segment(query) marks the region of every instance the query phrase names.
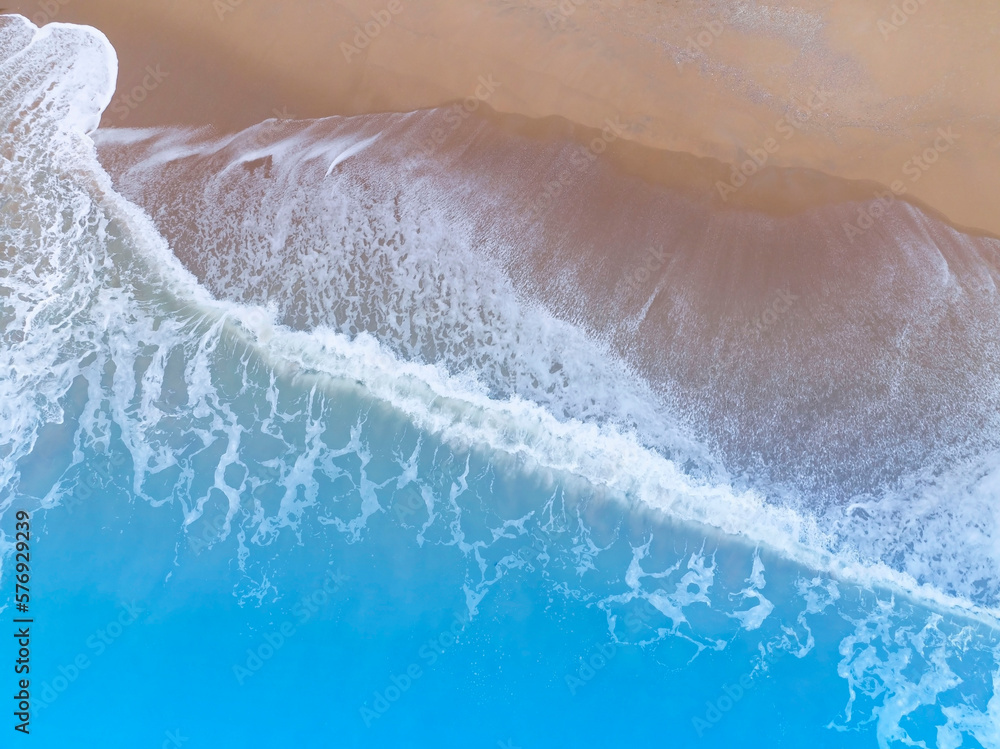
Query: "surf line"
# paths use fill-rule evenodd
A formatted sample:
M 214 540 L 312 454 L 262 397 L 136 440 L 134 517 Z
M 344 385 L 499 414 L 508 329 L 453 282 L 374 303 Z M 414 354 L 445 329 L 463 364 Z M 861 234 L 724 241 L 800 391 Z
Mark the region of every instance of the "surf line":
M 466 97 L 460 102 L 456 102 L 449 107 L 444 117 L 444 121 L 450 126 L 446 129 L 439 127 L 434 129 L 428 138 L 419 145 L 420 152 L 426 157 L 431 156 L 439 146 L 443 144 L 451 134 L 455 132 L 473 113 L 477 111 L 481 103 L 488 101 L 502 84 L 494 79 L 492 73 L 485 76 L 481 75 L 476 79 L 478 83 L 472 95 Z
M 900 180 L 894 180 L 888 189 L 875 192 L 873 201 L 858 208 L 856 223 L 843 222 L 843 228 L 848 239 L 853 243 L 855 238 L 862 235 L 874 226 L 877 219 L 884 215 L 890 206 L 895 203 L 897 197 L 901 196 L 907 192 L 907 186 Z M 942 154 L 952 149 L 960 138 L 950 127 L 938 128 L 936 137 L 932 144 L 919 154 L 915 154 L 902 165 L 902 172 L 909 177 L 911 183 L 916 183 L 938 160 Z

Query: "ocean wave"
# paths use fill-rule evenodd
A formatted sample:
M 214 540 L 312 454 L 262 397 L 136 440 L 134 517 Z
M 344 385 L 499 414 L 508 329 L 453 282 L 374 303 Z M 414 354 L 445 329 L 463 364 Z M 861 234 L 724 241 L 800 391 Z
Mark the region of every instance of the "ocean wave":
M 55 25 L 42 32 L 16 20 L 4 22 L 2 71 L 13 83 L 0 94 L 0 113 L 11 125 L 2 137 L 3 163 L 4 364 L 3 507 L 9 507 L 22 481 L 20 462 L 41 442 L 64 437 L 72 446 L 73 461 L 117 437 L 129 449 L 134 495 L 161 503 L 149 487 L 174 481 L 187 525 L 199 518 L 211 496 L 227 498 L 227 531 L 249 486 L 227 479 L 227 469 L 261 462 L 250 456 L 250 433 L 274 431 L 287 415 L 280 404 L 291 381 L 311 440 L 328 428 L 315 414 L 316 403 L 354 383 L 428 432 L 452 444 L 489 450 L 523 467 L 578 477 L 618 498 L 637 500 L 675 519 L 766 546 L 809 568 L 866 586 L 884 586 L 994 622 L 997 586 L 993 529 L 984 526 L 981 542 L 952 548 L 948 565 L 931 564 L 932 549 L 915 548 L 908 559 L 886 561 L 881 536 L 860 553 L 840 530 L 800 507 L 781 504 L 758 488 L 738 488 L 675 412 L 669 393 L 657 392 L 605 345 L 514 292 L 495 257 L 469 255 L 472 239 L 458 242 L 448 210 L 415 229 L 434 233 L 426 245 L 410 238 L 390 259 L 373 224 L 401 209 L 390 199 L 378 203 L 343 179 L 334 200 L 320 203 L 336 222 L 357 231 L 356 252 L 330 258 L 311 245 L 307 218 L 288 216 L 282 234 L 269 224 L 258 228 L 263 237 L 280 236 L 270 260 L 255 268 L 249 263 L 268 256 L 264 246 L 245 256 L 232 250 L 250 246 L 198 212 L 179 212 L 194 237 L 204 231 L 231 250 L 187 258 L 194 274 L 177 257 L 199 251 L 197 242 L 169 245 L 151 216 L 118 194 L 85 133 L 110 100 L 115 74 L 113 50 L 95 31 Z M 248 151 L 242 141 L 209 142 L 178 132 L 110 133 L 105 141 L 135 148 L 157 141 L 146 155 L 169 163 L 205 153 L 223 160 L 217 173 L 280 170 L 277 148 L 327 178 L 362 160 L 364 141 L 386 131 L 387 118 L 364 123 L 371 130 L 336 140 L 302 138 L 325 124 L 294 124 L 276 141 Z M 295 525 L 315 493 L 308 468 L 285 467 L 275 515 L 255 518 L 261 537 Z M 292 246 L 299 269 L 322 268 L 321 279 L 337 285 L 299 294 L 280 248 Z M 381 505 L 370 495 L 343 529 L 355 536 Z M 219 215 L 247 203 L 247 193 L 216 192 Z M 221 451 L 211 471 L 198 470 L 197 449 L 218 443 Z M 226 299 L 202 285 L 213 278 L 248 298 Z M 45 507 L 57 504 L 63 487 L 56 483 L 42 500 Z M 257 426 L 249 426 L 236 404 L 248 399 Z M 970 558 L 986 583 L 964 579 Z M 437 324 L 466 336 L 437 337 Z M 263 125 L 240 137 L 260 139 Z M 289 169 L 286 182 L 301 175 Z
M 567 145 L 500 141 L 489 121 L 467 122 L 452 145 L 424 153 L 419 145 L 448 122 L 449 110 L 300 122 L 268 121 L 231 137 L 178 129 L 102 131 L 97 143 L 119 189 L 148 210 L 183 262 L 219 297 L 266 304 L 276 320 L 298 333 L 301 347 L 339 333 L 347 346 L 366 346 L 370 336 L 390 361 L 377 365 L 394 371 L 399 361 L 434 365 L 416 378 L 444 377 L 433 398 L 467 391 L 486 398 L 481 407 L 507 410 L 510 422 L 539 425 L 524 434 L 563 432 L 576 449 L 549 447 L 531 459 L 571 471 L 657 506 L 674 506 L 677 492 L 690 498 L 672 513 L 786 548 L 795 545 L 873 563 L 954 596 L 996 603 L 997 515 L 986 484 L 970 478 L 995 464 L 994 339 L 987 322 L 996 316 L 992 243 L 962 237 L 909 206 L 899 205 L 885 222 L 906 244 L 887 245 L 885 230 L 826 269 L 829 274 L 886 275 L 871 288 L 842 288 L 842 299 L 811 299 L 807 311 L 804 290 L 748 275 L 740 252 L 688 258 L 667 238 L 662 257 L 638 253 L 645 271 L 669 261 L 699 267 L 724 263 L 744 268 L 734 295 L 761 284 L 757 308 L 787 288 L 799 324 L 766 318 L 755 332 L 748 318 L 716 315 L 698 325 L 675 315 L 677 307 L 697 307 L 692 295 L 712 285 L 676 272 L 644 288 L 617 255 L 630 252 L 628 237 L 611 239 L 588 275 L 564 248 L 547 249 L 552 225 L 578 231 L 580 200 L 556 203 L 550 222 L 522 222 L 513 193 L 531 193 L 532 181 L 518 182 L 519 160 L 558 158 Z M 780 234 L 813 231 L 837 251 L 836 222 L 857 212 L 850 203 L 825 215 L 791 219 Z M 488 144 L 513 157 L 514 164 L 484 164 L 482 155 Z M 902 338 L 871 334 L 871 320 L 880 318 Z M 483 431 L 479 436 L 497 449 L 521 449 Z M 690 385 L 692 358 L 711 376 Z M 697 341 L 714 324 L 726 343 Z M 594 470 L 590 455 L 622 456 Z M 853 490 L 837 489 L 869 473 L 875 478 Z M 722 490 L 716 502 L 700 496 L 704 485 Z M 677 332 L 653 321 L 665 308 Z M 953 369 L 964 347 L 967 373 Z M 514 279 L 537 272 L 547 283 Z M 833 485 L 808 478 L 831 473 Z M 773 513 L 759 527 L 750 519 Z M 476 168 L 494 177 L 476 180 Z M 737 446 L 721 444 L 729 433 Z

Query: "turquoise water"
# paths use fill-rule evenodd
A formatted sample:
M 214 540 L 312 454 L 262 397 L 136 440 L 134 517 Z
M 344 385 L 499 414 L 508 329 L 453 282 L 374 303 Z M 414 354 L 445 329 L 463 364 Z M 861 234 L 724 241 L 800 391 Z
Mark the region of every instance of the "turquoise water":
M 110 450 L 111 482 L 75 505 L 79 489 L 67 492 L 64 506 L 45 513 L 36 547 L 39 588 L 39 673 L 49 686 L 83 653 L 92 663 L 37 715 L 37 740 L 56 747 L 83 736 L 101 736 L 103 746 L 155 745 L 176 730 L 195 746 L 498 746 L 605 746 L 654 740 L 680 746 L 875 746 L 886 724 L 907 713 L 906 734 L 931 746 L 975 746 L 968 735 L 951 745 L 937 736 L 940 718 L 992 693 L 994 630 L 956 616 L 942 616 L 885 592 L 844 585 L 738 543 L 676 527 L 640 509 L 508 466 L 499 471 L 488 456 L 448 449 L 364 397 L 346 390 L 323 413 L 338 478 L 296 529 L 260 548 L 247 537 L 219 540 L 214 532 L 226 512 L 220 497 L 206 505 L 204 518 L 182 533 L 177 512 L 129 501 L 132 472 L 119 446 Z M 386 510 L 371 517 L 359 539 L 343 531 L 359 514 L 368 490 Z M 136 622 L 93 640 L 125 611 L 123 604 L 136 608 Z M 100 471 L 85 470 L 71 479 L 78 488 L 105 483 Z M 273 474 L 262 471 L 260 501 L 267 506 Z M 430 524 L 422 494 L 433 494 L 437 517 Z M 887 746 L 904 734 L 885 732 Z M 416 480 L 398 489 L 403 474 Z
M 1000 644 L 988 577 L 980 597 L 960 595 L 963 580 L 937 586 L 824 546 L 822 527 L 678 459 L 684 444 L 657 452 L 609 420 L 564 418 L 554 407 L 404 356 L 373 334 L 281 325 L 273 307 L 216 298 L 181 264 L 148 215 L 114 191 L 89 135 L 111 97 L 117 66 L 104 37 L 77 27 L 6 21 L 0 29 L 3 206 L 0 210 L 2 356 L 0 446 L 3 618 L 13 621 L 15 512 L 32 513 L 32 741 L 38 746 L 599 747 L 647 744 L 687 747 L 1000 747 Z

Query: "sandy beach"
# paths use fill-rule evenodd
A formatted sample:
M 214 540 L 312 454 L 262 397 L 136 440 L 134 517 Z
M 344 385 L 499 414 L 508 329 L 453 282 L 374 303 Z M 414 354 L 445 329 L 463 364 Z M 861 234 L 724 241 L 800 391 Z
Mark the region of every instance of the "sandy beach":
M 984 0 L 700 0 L 26 0 L 0 10 L 0 582 L 0 610 L 18 618 L 14 729 L 46 747 L 593 747 L 670 746 L 856 749 L 869 745 L 1000 748 L 1000 3 Z
M 211 125 L 221 130 L 238 130 L 270 117 L 303 118 L 430 108 L 475 95 L 490 80 L 487 107 L 536 119 L 553 117 L 597 131 L 615 122 L 623 141 L 646 148 L 633 160 L 654 181 L 680 178 L 648 168 L 660 150 L 718 160 L 696 179 L 708 182 L 722 203 L 752 201 L 757 208 L 797 199 L 786 188 L 741 190 L 744 182 L 771 167 L 800 167 L 858 183 L 848 193 L 867 199 L 887 190 L 927 207 L 962 229 L 1000 235 L 1000 78 L 995 71 L 1000 39 L 994 31 L 1000 8 L 985 0 L 957 7 L 928 0 L 893 3 L 778 2 L 768 6 L 746 5 L 737 12 L 720 5 L 694 3 L 519 0 L 409 2 L 405 0 L 340 0 L 320 4 L 301 0 L 269 6 L 246 0 L 124 2 L 120 0 L 18 2 L 9 8 L 40 23 L 62 21 L 95 25 L 107 34 L 120 56 L 118 95 L 104 117 L 104 126 Z

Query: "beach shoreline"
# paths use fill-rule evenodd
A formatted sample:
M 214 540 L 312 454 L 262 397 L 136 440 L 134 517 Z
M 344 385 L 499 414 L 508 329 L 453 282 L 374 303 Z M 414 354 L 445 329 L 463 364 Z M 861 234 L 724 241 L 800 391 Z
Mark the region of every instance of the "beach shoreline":
M 150 2 L 45 0 L 15 3 L 10 9 L 38 22 L 69 22 L 93 25 L 108 35 L 120 58 L 118 93 L 101 122 L 105 126 L 207 125 L 232 133 L 268 118 L 305 118 L 425 109 L 466 101 L 493 80 L 485 105 L 499 112 L 540 120 L 551 117 L 597 131 L 619 122 L 621 140 L 647 148 L 633 163 L 656 162 L 656 150 L 717 160 L 729 174 L 711 181 L 723 203 L 741 205 L 752 191 L 742 184 L 769 182 L 775 189 L 757 191 L 753 207 L 774 211 L 796 196 L 782 193 L 781 179 L 760 179 L 756 173 L 772 167 L 815 171 L 858 184 L 858 200 L 873 199 L 895 184 L 891 191 L 971 233 L 1000 236 L 1000 79 L 990 67 L 1000 54 L 1000 39 L 990 37 L 987 20 L 1000 18 L 1000 10 L 982 1 L 962 10 L 913 1 L 918 10 L 893 24 L 892 9 L 840 3 L 836 10 L 808 2 L 781 2 L 768 13 L 701 8 L 691 1 L 666 8 L 657 2 L 492 2 L 472 4 L 451 0 L 415 5 L 403 0 L 337 0 L 319 7 L 303 1 L 271 6 L 240 0 Z M 815 49 L 797 51 L 791 41 L 809 36 Z

